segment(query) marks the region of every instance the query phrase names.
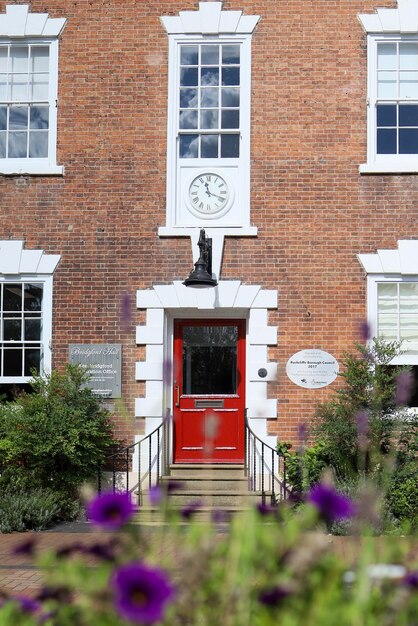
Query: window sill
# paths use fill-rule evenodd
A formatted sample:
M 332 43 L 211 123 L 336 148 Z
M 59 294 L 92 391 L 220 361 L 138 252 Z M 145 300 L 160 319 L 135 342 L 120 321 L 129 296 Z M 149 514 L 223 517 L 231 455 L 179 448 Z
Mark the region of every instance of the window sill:
M 418 174 L 418 157 L 415 163 L 405 164 L 399 163 L 389 164 L 391 163 L 383 164 L 360 164 L 359 169 L 360 174 L 408 174 L 406 173 L 414 174 Z
M 41 166 L 38 164 L 24 164 L 4 163 L 0 163 L 0 175 L 13 176 L 31 175 L 38 176 L 62 176 L 64 173 L 64 166 L 46 166 L 48 165 Z

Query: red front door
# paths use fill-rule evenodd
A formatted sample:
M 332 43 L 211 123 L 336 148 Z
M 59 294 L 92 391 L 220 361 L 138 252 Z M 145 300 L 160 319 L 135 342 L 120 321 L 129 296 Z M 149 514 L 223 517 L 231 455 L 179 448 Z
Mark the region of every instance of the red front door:
M 178 463 L 202 462 L 227 463 L 242 463 L 244 458 L 245 357 L 245 320 L 176 320 L 174 324 L 174 461 Z

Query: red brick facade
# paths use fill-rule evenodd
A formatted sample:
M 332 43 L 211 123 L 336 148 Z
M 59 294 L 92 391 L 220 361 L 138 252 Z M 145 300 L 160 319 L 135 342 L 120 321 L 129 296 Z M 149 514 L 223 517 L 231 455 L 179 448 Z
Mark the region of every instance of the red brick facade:
M 279 363 L 277 384 L 269 385 L 269 397 L 278 397 L 278 419 L 269 423 L 270 432 L 285 440 L 296 439 L 298 423 L 308 421 L 317 402 L 327 397 L 336 384 L 323 390 L 302 389 L 286 377 L 286 362 L 293 353 L 306 348 L 320 348 L 340 359 L 358 337 L 359 321 L 366 317 L 366 282 L 356 254 L 396 248 L 396 240 L 417 238 L 418 177 L 414 175 L 360 175 L 359 164 L 366 162 L 366 97 L 367 75 L 366 36 L 356 15 L 375 12 L 376 7 L 396 7 L 396 0 L 292 0 L 285 2 L 266 0 L 225 0 L 223 8 L 261 16 L 252 39 L 251 223 L 258 228 L 258 237 L 226 237 L 221 277 L 278 291 L 278 310 L 269 312 L 269 324 L 278 326 L 278 346 L 269 348 L 269 359 Z M 66 168 L 63 176 L 1 176 L 0 181 L 1 214 L 0 239 L 24 239 L 26 249 L 43 249 L 46 253 L 62 255 L 54 277 L 53 365 L 60 369 L 67 360 L 69 343 L 123 343 L 123 398 L 127 415 L 118 418 L 118 434 L 130 440 L 142 427 L 134 417 L 134 398 L 142 395 L 144 383 L 135 381 L 135 362 L 143 358 L 144 348 L 136 346 L 134 326 L 144 321 L 144 315 L 135 308 L 135 290 L 186 278 L 192 266 L 190 238 L 158 238 L 158 228 L 165 224 L 165 205 L 168 44 L 159 17 L 198 8 L 196 0 L 159 0 L 152 2 L 133 0 L 30 1 L 30 11 L 68 19 L 60 41 L 57 162 Z M 131 294 L 131 328 L 123 326 L 120 313 L 123 294 Z M 0 1 L 0 14 L 8 3 Z

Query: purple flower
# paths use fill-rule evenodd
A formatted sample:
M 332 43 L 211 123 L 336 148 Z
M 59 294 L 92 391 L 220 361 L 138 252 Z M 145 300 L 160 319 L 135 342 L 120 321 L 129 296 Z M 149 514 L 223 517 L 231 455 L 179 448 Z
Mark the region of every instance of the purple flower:
M 35 538 L 31 537 L 27 539 L 13 547 L 12 552 L 13 555 L 33 556 L 35 548 L 37 541 Z
M 407 574 L 406 575 L 404 579 L 404 584 L 408 586 L 418 590 L 418 570 L 413 570 L 415 571 L 412 571 Z
M 273 515 L 277 513 L 277 507 L 271 505 L 271 504 L 259 502 L 257 505 L 257 509 L 260 514 L 260 515 L 264 516 Z
M 107 530 L 115 530 L 121 527 L 130 520 L 134 512 L 134 508 L 131 501 L 130 495 L 125 493 L 106 493 L 98 496 L 88 504 L 87 517 L 95 524 Z
M 131 294 L 127 292 L 123 294 L 121 301 L 121 320 L 123 328 L 125 332 L 130 332 L 131 328 L 132 321 L 131 306 Z
M 174 594 L 174 589 L 168 577 L 162 570 L 148 566 L 139 562 L 122 565 L 113 575 L 111 581 L 115 596 L 115 605 L 120 616 L 133 622 L 141 624 L 150 624 L 160 621 L 164 615 L 165 606 Z
M 150 489 L 148 493 L 149 501 L 151 505 L 151 506 L 156 507 L 154 506 L 159 506 L 164 498 L 164 494 L 163 491 L 159 485 L 155 485 L 150 488 Z
M 359 332 L 361 340 L 366 341 L 367 341 L 372 338 L 371 337 L 371 330 L 367 320 L 361 320 L 359 323 Z
M 350 499 L 337 491 L 331 486 L 324 484 L 318 484 L 313 487 L 308 494 L 308 501 L 315 506 L 323 519 L 328 522 L 350 518 L 354 515 L 355 510 L 354 505 Z
M 281 586 L 277 585 L 277 586 L 267 589 L 261 592 L 258 597 L 259 602 L 267 606 L 276 606 L 280 604 L 290 594 L 289 590 Z
M 358 443 L 359 447 L 363 450 L 367 449 L 369 442 L 368 438 L 369 428 L 369 417 L 366 411 L 362 410 L 356 414 L 357 423 Z
M 23 612 L 31 614 L 36 612 L 41 607 L 38 601 L 28 597 L 24 596 L 18 596 L 13 599 L 19 604 L 19 606 Z
M 187 520 L 192 518 L 197 511 L 201 508 L 202 504 L 200 501 L 196 501 L 189 504 L 182 508 L 181 512 L 181 516 L 185 519 Z
M 404 371 L 399 373 L 396 377 L 395 401 L 397 405 L 403 405 L 407 404 L 408 400 L 410 399 L 413 388 L 414 382 L 413 376 L 411 371 Z

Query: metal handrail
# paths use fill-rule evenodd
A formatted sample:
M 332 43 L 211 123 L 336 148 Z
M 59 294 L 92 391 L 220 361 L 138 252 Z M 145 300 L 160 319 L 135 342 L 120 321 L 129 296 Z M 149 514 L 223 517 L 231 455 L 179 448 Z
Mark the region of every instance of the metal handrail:
M 103 464 L 99 464 L 98 468 L 97 487 L 98 493 L 102 493 L 104 468 L 107 467 L 112 476 L 112 484 L 111 489 L 113 493 L 123 491 L 130 493 L 129 474 L 135 448 L 138 455 L 138 482 L 136 486 L 137 492 L 141 501 L 143 485 L 148 483 L 148 489 L 159 484 L 162 476 L 167 472 L 169 465 L 169 448 L 168 444 L 170 437 L 171 416 L 167 414 L 153 431 L 135 443 L 125 447 L 121 446 L 112 454 L 107 457 Z M 125 475 L 122 487 L 117 484 L 117 476 L 119 472 Z M 151 471 L 155 468 L 155 472 Z
M 275 505 L 279 499 L 281 500 L 285 499 L 289 496 L 290 492 L 287 486 L 287 478 L 286 457 L 281 453 L 267 444 L 259 437 L 254 433 L 249 424 L 246 409 L 245 414 L 245 472 L 248 479 L 248 486 L 250 491 L 261 492 L 262 505 L 266 504 L 267 496 L 269 491 L 271 505 Z M 268 457 L 270 457 L 270 466 L 267 462 Z

